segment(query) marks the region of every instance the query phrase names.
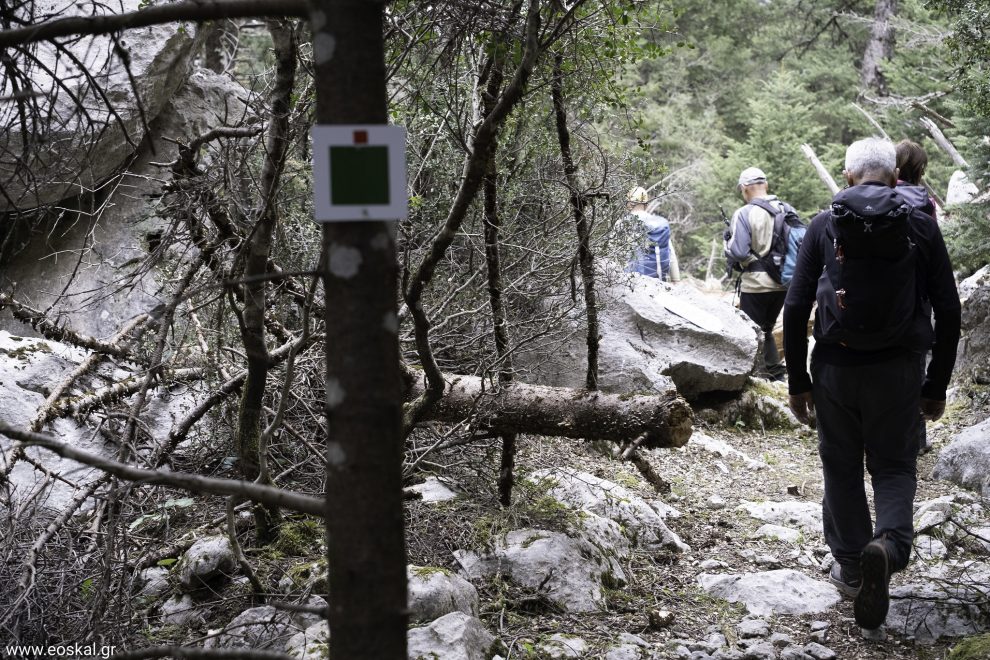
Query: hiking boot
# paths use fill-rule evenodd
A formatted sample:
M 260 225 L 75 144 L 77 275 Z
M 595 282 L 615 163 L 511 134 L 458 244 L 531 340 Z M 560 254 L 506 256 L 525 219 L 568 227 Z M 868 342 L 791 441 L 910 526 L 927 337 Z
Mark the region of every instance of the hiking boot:
M 889 607 L 889 555 L 884 539 L 878 538 L 867 544 L 861 554 L 860 563 L 862 584 L 854 603 L 854 614 L 856 623 L 865 629 L 873 630 L 879 628 L 885 621 Z
M 850 598 L 855 598 L 859 591 L 863 580 L 859 577 L 851 577 L 849 570 L 836 561 L 832 565 L 829 575 L 829 582 L 835 586 L 844 595 Z

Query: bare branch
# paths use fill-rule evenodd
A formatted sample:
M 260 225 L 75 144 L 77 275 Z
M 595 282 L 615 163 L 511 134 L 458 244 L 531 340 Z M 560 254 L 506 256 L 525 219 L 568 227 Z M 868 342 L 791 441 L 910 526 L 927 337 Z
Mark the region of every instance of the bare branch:
M 123 30 L 182 21 L 201 22 L 220 19 L 294 16 L 307 17 L 307 4 L 301 0 L 201 0 L 158 5 L 136 11 L 113 15 L 62 18 L 27 27 L 4 31 L 0 31 L 0 48 L 33 43 L 71 35 L 91 35 L 113 33 Z
M 18 429 L 0 420 L 0 434 L 29 445 L 42 447 L 60 456 L 101 470 L 119 478 L 138 483 L 169 486 L 195 492 L 245 498 L 268 506 L 285 508 L 322 517 L 325 512 L 325 501 L 320 498 L 243 481 L 205 477 L 188 473 L 141 469 L 82 450 L 43 434 Z

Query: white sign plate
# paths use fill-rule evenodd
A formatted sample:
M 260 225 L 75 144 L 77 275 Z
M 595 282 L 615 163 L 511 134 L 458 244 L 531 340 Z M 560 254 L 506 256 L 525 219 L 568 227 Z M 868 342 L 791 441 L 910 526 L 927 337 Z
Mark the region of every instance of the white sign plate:
M 316 222 L 401 220 L 408 216 L 405 152 L 406 133 L 403 126 L 373 125 L 316 125 L 312 128 L 314 209 Z

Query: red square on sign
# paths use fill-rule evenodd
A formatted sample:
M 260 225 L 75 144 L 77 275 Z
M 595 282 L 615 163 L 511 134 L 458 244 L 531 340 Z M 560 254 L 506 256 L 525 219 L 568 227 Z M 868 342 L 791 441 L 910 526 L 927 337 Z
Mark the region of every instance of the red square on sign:
M 353 140 L 354 144 L 368 144 L 368 132 L 365 130 L 357 130 L 353 132 Z

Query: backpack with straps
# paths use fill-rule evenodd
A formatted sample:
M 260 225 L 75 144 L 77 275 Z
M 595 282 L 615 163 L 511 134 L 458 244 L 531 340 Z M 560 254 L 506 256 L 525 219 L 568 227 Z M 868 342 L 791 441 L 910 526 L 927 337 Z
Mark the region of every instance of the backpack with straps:
M 834 204 L 824 226 L 831 249 L 826 246 L 825 267 L 819 279 L 817 291 L 819 342 L 839 344 L 856 350 L 870 351 L 900 346 L 915 348 L 930 342 L 931 324 L 918 322 L 921 298 L 919 261 L 925 259 L 910 223 L 911 206 L 903 205 L 882 215 L 860 216 L 842 204 Z
M 773 235 L 769 251 L 765 255 L 758 257 L 758 261 L 775 282 L 788 286 L 793 276 L 799 250 L 804 238 L 807 228 L 793 208 L 782 202 L 780 210 L 764 199 L 756 198 L 748 203 L 757 206 L 767 212 L 773 219 Z

